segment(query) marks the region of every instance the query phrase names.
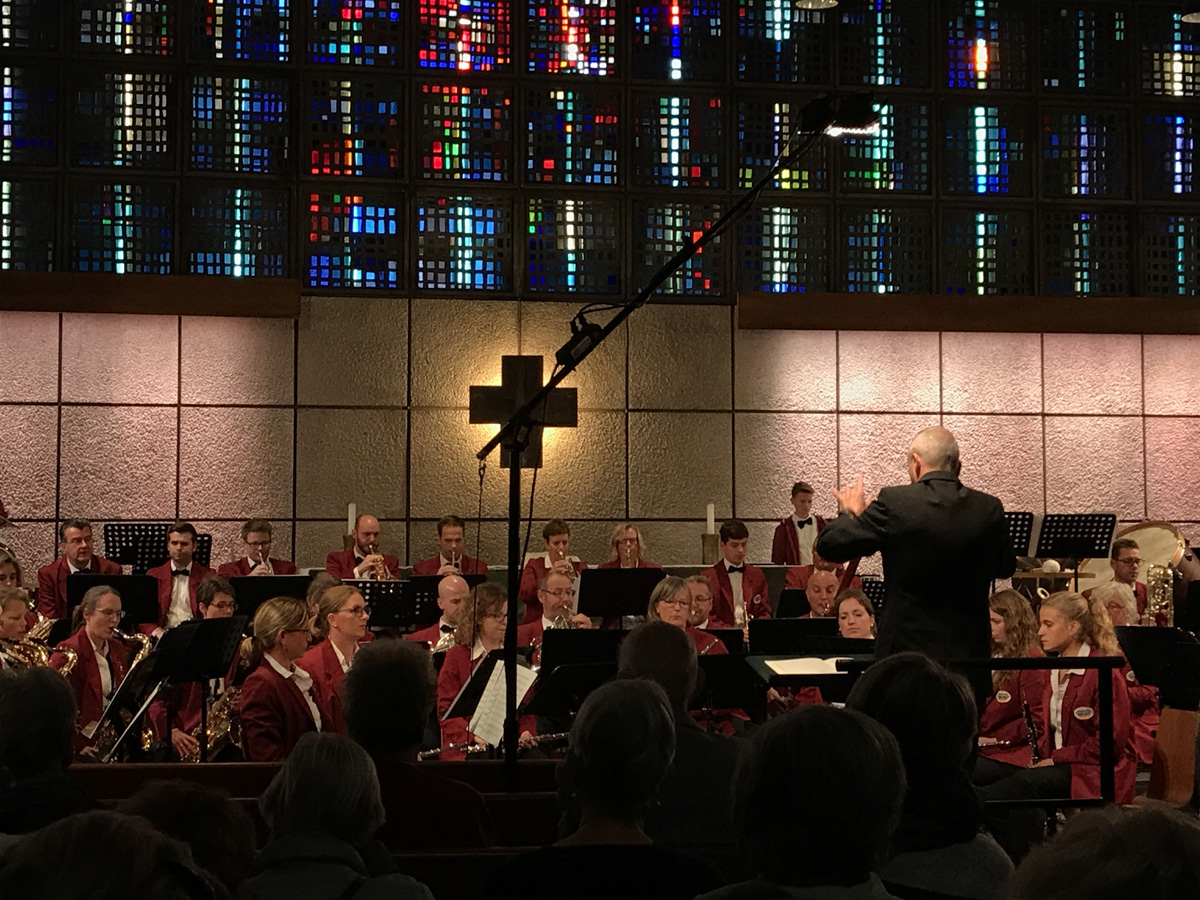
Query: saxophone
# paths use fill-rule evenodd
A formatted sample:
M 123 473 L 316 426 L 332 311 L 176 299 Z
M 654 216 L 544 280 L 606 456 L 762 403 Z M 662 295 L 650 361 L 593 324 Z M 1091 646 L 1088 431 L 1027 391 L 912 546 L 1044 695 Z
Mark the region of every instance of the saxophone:
M 126 671 L 126 679 L 146 657 L 152 648 L 153 641 L 150 636 L 137 632 L 130 634 L 113 629 L 113 636 L 124 643 L 137 643 L 139 648 Z M 100 758 L 105 759 L 111 754 L 119 737 L 111 718 L 105 717 L 97 729 L 94 736 Z M 148 721 L 143 726 L 141 745 L 142 749 L 148 751 L 154 740 L 153 731 Z M 132 716 L 125 710 L 121 710 L 120 714 L 127 725 Z M 114 694 L 119 686 L 114 685 Z
M 210 761 L 220 752 L 231 744 L 239 749 L 242 747 L 240 721 L 237 714 L 241 688 L 230 685 L 212 705 L 208 717 L 207 739 L 208 757 Z M 181 761 L 187 763 L 196 763 L 200 761 L 199 751 L 181 756 Z M 197 725 L 191 736 L 199 742 L 202 741 L 202 725 Z
M 1167 627 L 1174 627 L 1173 580 L 1175 571 L 1169 566 L 1150 564 L 1147 570 L 1146 585 L 1147 583 L 1145 617 L 1149 620 L 1148 624 L 1156 624 L 1159 615 L 1165 617 Z

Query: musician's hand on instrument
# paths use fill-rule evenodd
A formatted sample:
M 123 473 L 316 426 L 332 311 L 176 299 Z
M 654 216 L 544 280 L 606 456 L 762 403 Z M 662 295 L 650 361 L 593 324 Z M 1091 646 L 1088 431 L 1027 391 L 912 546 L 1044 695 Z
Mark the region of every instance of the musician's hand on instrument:
M 461 573 L 460 569 L 452 564 L 448 563 L 439 568 L 437 573 L 439 576 L 454 575 L 460 575 Z
M 556 573 L 563 574 L 573 579 L 576 573 L 572 564 L 569 559 L 563 558 L 555 561 L 551 564 L 550 571 Z
M 200 749 L 199 742 L 189 734 L 177 728 L 172 728 L 171 741 L 174 748 L 181 757 L 193 756 L 198 754 Z
M 485 748 L 490 746 L 488 741 L 481 737 L 477 735 L 472 734 L 471 737 L 475 744 L 480 747 Z
M 259 562 L 250 572 L 250 576 L 264 576 L 273 574 L 267 565 Z
M 983 747 L 995 746 L 999 743 L 999 739 L 992 737 L 978 736 L 978 746 Z
M 861 515 L 865 510 L 867 505 L 864 492 L 863 477 L 860 475 L 855 483 L 845 486 L 840 491 L 832 488 L 831 492 L 838 502 L 839 509 L 845 510 L 855 515 Z
M 533 735 L 528 731 L 522 731 L 519 740 L 519 746 L 526 749 L 535 746 Z
M 356 578 L 361 578 L 364 574 L 372 571 L 375 567 L 384 563 L 384 558 L 381 554 L 373 553 L 366 556 L 359 565 L 354 568 L 353 572 Z
M 86 746 L 79 751 L 79 755 L 95 758 L 99 756 L 99 749 L 95 746 Z
M 592 620 L 588 616 L 578 613 L 571 616 L 571 623 L 578 629 L 591 629 L 593 626 Z

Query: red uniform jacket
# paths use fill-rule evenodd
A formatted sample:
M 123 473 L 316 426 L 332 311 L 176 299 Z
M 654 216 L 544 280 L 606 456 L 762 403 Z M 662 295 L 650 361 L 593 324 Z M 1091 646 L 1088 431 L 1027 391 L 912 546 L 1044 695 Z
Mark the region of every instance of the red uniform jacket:
M 38 570 L 37 609 L 45 618 L 58 619 L 65 618 L 67 614 L 67 579 L 70 572 L 69 565 L 64 556 Z M 122 575 L 121 566 L 111 560 L 94 555 L 86 572 L 108 575 Z
M 296 661 L 296 665 L 313 677 L 314 685 L 325 697 L 340 696 L 340 689 L 345 675 L 329 637 L 312 647 Z
M 1000 762 L 1023 767 L 1029 766 L 1032 759 L 1032 750 L 1028 743 L 1028 732 L 1022 705 L 1028 702 L 1034 723 L 1044 732 L 1049 719 L 1043 710 L 1045 670 L 1018 670 L 1010 672 L 1002 687 L 988 698 L 980 717 L 979 736 L 998 739 L 1005 746 L 979 746 L 979 755 Z M 1031 657 L 1044 655 L 1040 649 L 1032 647 L 1026 655 Z M 1044 741 L 1039 741 L 1039 750 L 1044 752 L 1046 745 Z M 1039 740 L 1044 736 L 1039 731 Z
M 795 566 L 788 569 L 785 576 L 785 589 L 793 589 L 806 590 L 808 579 L 816 569 L 813 565 Z M 852 576 L 846 589 L 853 589 L 862 590 L 862 579 L 857 576 Z M 845 566 L 838 564 L 835 569 L 835 574 L 840 581 L 843 577 L 845 572 Z
M 404 636 L 406 640 L 417 642 L 424 642 L 432 645 L 437 643 L 441 638 L 443 633 L 440 628 L 441 624 L 441 618 L 429 627 L 412 632 Z
M 77 632 L 57 646 L 75 650 L 78 660 L 67 678 L 75 693 L 78 707 L 78 716 L 75 747 L 77 751 L 94 744 L 94 739 L 84 738 L 79 729 L 99 720 L 107 702 L 103 695 L 96 655 L 90 639 L 82 626 Z M 128 649 L 123 642 L 111 637 L 108 641 L 108 652 L 111 663 L 112 687 L 114 693 L 124 678 L 128 668 Z M 66 658 L 63 654 L 53 653 L 49 664 L 57 669 L 65 664 Z
M 1132 749 L 1137 760 L 1147 765 L 1152 764 L 1157 729 L 1160 723 L 1160 708 L 1157 688 L 1139 683 L 1128 663 L 1122 670 L 1122 674 L 1126 681 L 1131 710 L 1131 722 L 1130 737 Z
M 773 564 L 780 565 L 798 565 L 800 561 L 798 532 L 790 515 L 781 521 L 775 530 L 773 537 L 771 559 Z M 814 514 L 813 517 L 818 535 L 827 525 L 826 519 Z
M 1098 676 L 1099 670 L 1089 669 L 1082 675 L 1070 675 L 1063 697 L 1061 715 L 1063 746 L 1056 750 L 1049 726 L 1051 702 L 1051 670 L 1041 672 L 1044 719 L 1041 738 L 1043 758 L 1052 758 L 1056 764 L 1071 764 L 1071 795 L 1073 799 L 1100 797 L 1099 746 Z M 1116 803 L 1131 804 L 1134 795 L 1136 764 L 1129 749 L 1130 703 L 1125 679 L 1119 669 L 1111 672 L 1114 699 L 1112 717 L 1114 738 Z
M 448 651 L 438 677 L 437 698 L 437 710 L 440 721 L 443 748 L 453 743 L 463 743 L 473 738 L 468 731 L 469 718 L 457 717 L 446 720 L 441 720 L 477 665 L 485 658 L 486 653 L 472 662 L 467 646 L 456 645 Z M 537 716 L 523 715 L 519 717 L 519 730 L 537 734 Z M 443 760 L 460 760 L 466 757 L 462 751 L 443 750 L 438 759 Z
M 331 552 L 327 555 L 326 572 L 338 578 L 345 580 L 354 578 L 354 569 L 358 563 L 353 549 Z M 386 568 L 394 578 L 399 579 L 401 574 L 398 558 L 388 554 L 383 554 Z
M 157 627 L 164 627 L 170 607 L 173 584 L 171 562 L 169 561 L 162 565 L 148 570 L 146 574 L 156 578 L 158 582 L 160 614 Z M 193 560 L 189 567 L 188 590 L 192 617 L 200 616 L 196 600 L 196 587 L 206 578 L 217 574 L 216 571 Z M 148 634 L 154 631 L 155 625 L 144 624 L 138 627 Z
M 440 555 L 436 555 L 430 558 L 420 561 L 413 566 L 412 575 L 437 575 L 442 565 Z M 459 562 L 459 569 L 464 575 L 475 574 L 487 574 L 487 563 L 482 560 L 463 555 Z
M 283 761 L 304 734 L 318 730 L 310 709 L 300 689 L 292 679 L 283 677 L 264 659 L 245 681 L 239 699 L 239 714 L 242 731 L 243 752 L 248 762 Z M 313 697 L 321 716 L 323 731 L 335 731 L 341 716 L 329 699 L 325 697 L 314 677 Z
M 221 564 L 217 570 L 217 574 L 224 578 L 241 577 L 249 576 L 251 572 L 251 566 L 246 558 L 242 557 L 237 560 Z M 292 575 L 297 574 L 297 567 L 293 562 L 281 559 L 269 558 L 270 565 L 273 572 L 278 575 Z
M 703 655 L 713 656 L 722 655 L 728 655 L 728 649 L 723 641 L 718 637 L 700 629 L 690 626 L 685 626 L 685 631 L 695 642 L 698 656 Z
M 721 622 L 735 623 L 735 608 L 731 583 L 729 579 L 724 560 L 701 573 L 710 581 L 714 599 L 710 617 Z M 767 581 L 762 570 L 752 564 L 746 563 L 742 579 L 743 583 L 743 593 L 747 618 L 771 617 L 771 610 Z
M 613 569 L 621 567 L 620 560 L 614 558 L 598 565 L 596 568 L 601 569 Z M 638 558 L 637 565 L 633 568 L 652 568 L 661 569 L 662 565 Z
M 527 562 L 522 574 L 519 591 L 518 598 L 525 606 L 524 624 L 540 620 L 542 615 L 542 605 L 537 595 L 538 587 L 541 580 L 547 573 L 548 569 L 544 554 L 532 558 Z M 579 561 L 573 561 L 573 566 L 577 576 L 587 567 L 586 563 Z

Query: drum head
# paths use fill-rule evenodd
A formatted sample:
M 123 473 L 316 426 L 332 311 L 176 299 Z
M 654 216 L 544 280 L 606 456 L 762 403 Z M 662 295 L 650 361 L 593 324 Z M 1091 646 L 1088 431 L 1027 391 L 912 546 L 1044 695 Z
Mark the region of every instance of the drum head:
M 1117 532 L 1114 539 L 1129 538 L 1137 542 L 1142 560 L 1142 565 L 1137 579 L 1144 582 L 1148 565 L 1171 566 L 1177 565 L 1182 556 L 1184 544 L 1181 532 L 1170 522 L 1153 520 L 1139 523 Z M 1113 572 L 1109 559 L 1086 559 L 1080 562 L 1080 590 L 1090 589 L 1099 584 L 1113 579 Z

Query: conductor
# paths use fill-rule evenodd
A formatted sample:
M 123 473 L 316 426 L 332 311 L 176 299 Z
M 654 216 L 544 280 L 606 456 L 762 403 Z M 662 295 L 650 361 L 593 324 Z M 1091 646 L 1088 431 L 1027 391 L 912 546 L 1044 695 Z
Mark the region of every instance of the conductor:
M 909 485 L 884 488 L 869 506 L 864 499 L 863 478 L 835 493 L 841 512 L 819 535 L 816 544 L 820 556 L 830 561 L 844 561 L 882 551 L 885 580 L 885 597 L 876 642 L 876 655 L 881 657 L 904 651 L 920 651 L 936 659 L 985 658 L 990 657 L 989 598 L 992 579 L 1010 577 L 1017 567 L 1000 500 L 994 496 L 965 487 L 959 480 L 960 462 L 958 444 L 950 431 L 937 425 L 918 432 L 908 452 Z

